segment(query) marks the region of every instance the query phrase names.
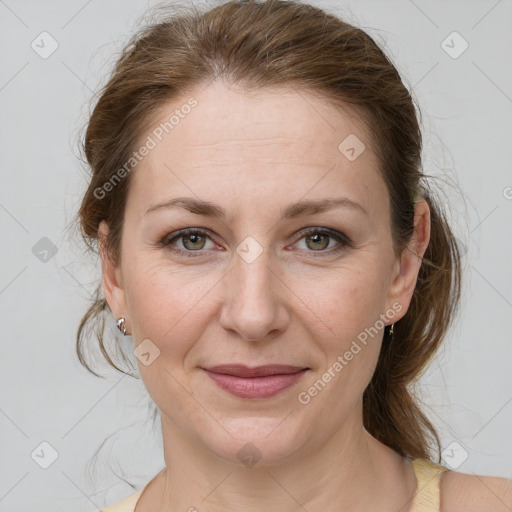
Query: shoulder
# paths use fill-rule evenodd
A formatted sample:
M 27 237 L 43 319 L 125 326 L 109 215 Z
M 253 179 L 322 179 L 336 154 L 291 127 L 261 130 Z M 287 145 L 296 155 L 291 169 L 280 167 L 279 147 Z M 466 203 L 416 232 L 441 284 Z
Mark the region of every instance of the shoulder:
M 121 501 L 100 510 L 100 512 L 134 512 L 137 503 L 144 489 L 143 488 L 130 495 L 125 498 Z
M 441 474 L 440 483 L 441 507 L 441 512 L 510 512 L 512 509 L 512 479 L 471 474 L 452 471 L 446 471 Z

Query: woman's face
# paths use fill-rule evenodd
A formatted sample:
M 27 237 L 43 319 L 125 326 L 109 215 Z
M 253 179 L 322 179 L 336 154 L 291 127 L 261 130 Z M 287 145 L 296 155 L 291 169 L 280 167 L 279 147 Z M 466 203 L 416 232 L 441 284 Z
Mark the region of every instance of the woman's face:
M 361 398 L 377 363 L 384 327 L 402 317 L 407 310 L 421 260 L 408 250 L 397 260 L 392 247 L 388 193 L 363 125 L 323 100 L 292 89 L 265 89 L 254 95 L 241 94 L 218 81 L 194 95 L 196 106 L 182 109 L 191 96 L 169 103 L 140 141 L 143 146 L 151 137 L 155 143 L 133 172 L 126 207 L 122 241 L 122 264 L 117 268 L 103 255 L 104 291 L 115 317 L 125 316 L 128 332 L 132 334 L 142 380 L 162 414 L 164 432 L 187 436 L 220 457 L 236 461 L 250 443 L 268 463 L 315 450 L 344 426 L 362 426 Z M 262 395 L 260 383 L 250 389 L 250 379 L 236 380 L 249 393 L 244 397 L 222 389 L 204 368 L 238 363 L 249 367 L 279 364 L 308 369 L 295 376 L 293 384 L 277 393 L 272 384 L 278 377 L 263 379 L 275 394 Z M 160 126 L 178 109 L 179 114 L 167 135 Z M 172 206 L 158 206 L 179 198 L 184 200 Z M 178 233 L 185 228 L 198 230 L 190 235 Z M 428 241 L 428 226 L 424 223 L 423 236 Z M 105 234 L 108 228 L 103 221 L 100 230 Z

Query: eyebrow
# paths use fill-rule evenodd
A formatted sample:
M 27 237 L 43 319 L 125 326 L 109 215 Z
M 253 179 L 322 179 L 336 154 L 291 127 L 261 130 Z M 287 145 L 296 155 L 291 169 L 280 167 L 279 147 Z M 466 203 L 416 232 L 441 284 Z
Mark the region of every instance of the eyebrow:
M 367 211 L 359 204 L 345 197 L 340 197 L 336 198 L 328 198 L 321 200 L 313 200 L 301 201 L 287 206 L 281 216 L 280 220 L 296 218 L 320 213 L 336 207 L 345 207 L 360 211 L 366 215 L 368 215 Z M 178 197 L 152 206 L 145 211 L 144 215 L 159 209 L 167 209 L 177 207 L 181 207 L 195 214 L 210 217 L 226 219 L 226 211 L 221 207 L 209 202 L 187 197 Z

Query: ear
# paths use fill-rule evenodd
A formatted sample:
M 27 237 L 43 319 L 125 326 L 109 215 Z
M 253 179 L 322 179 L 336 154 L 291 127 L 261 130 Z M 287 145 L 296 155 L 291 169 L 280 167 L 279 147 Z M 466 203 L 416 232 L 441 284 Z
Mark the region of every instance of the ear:
M 388 307 L 397 302 L 402 305 L 402 310 L 396 315 L 395 322 L 405 315 L 408 309 L 415 289 L 420 268 L 422 264 L 422 259 L 428 246 L 430 238 L 430 209 L 427 202 L 424 198 L 420 198 L 415 205 L 414 232 L 408 245 L 402 252 L 395 264 L 388 298 L 389 302 Z
M 104 242 L 109 232 L 108 224 L 104 220 L 100 222 L 98 230 L 98 236 L 101 260 L 102 268 L 102 286 L 105 297 L 110 308 L 115 318 L 126 317 L 127 310 L 125 292 L 123 285 L 121 270 L 112 260 Z M 126 319 L 126 326 L 128 330 L 128 319 Z

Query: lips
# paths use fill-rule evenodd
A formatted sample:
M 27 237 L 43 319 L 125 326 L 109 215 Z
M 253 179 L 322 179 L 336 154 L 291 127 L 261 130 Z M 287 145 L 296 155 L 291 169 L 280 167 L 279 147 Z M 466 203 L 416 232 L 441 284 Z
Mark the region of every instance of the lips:
M 206 375 L 221 389 L 239 398 L 248 399 L 269 399 L 283 392 L 287 389 L 292 387 L 303 375 L 309 371 L 309 368 L 304 368 L 285 365 L 269 365 L 250 368 L 244 365 L 222 365 L 209 368 L 202 368 Z
M 278 365 L 276 364 L 253 367 L 237 364 L 228 364 L 224 365 L 220 365 L 204 368 L 206 370 L 213 373 L 227 375 L 244 378 L 249 378 L 262 377 L 276 375 L 287 375 L 299 372 L 309 368 L 303 367 L 299 367 L 287 365 Z

